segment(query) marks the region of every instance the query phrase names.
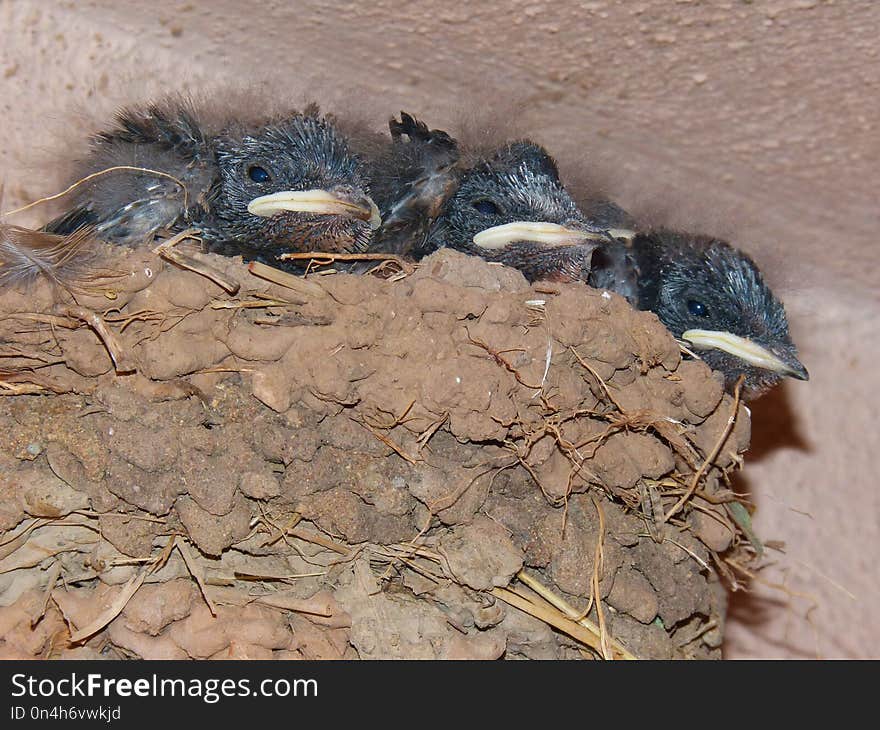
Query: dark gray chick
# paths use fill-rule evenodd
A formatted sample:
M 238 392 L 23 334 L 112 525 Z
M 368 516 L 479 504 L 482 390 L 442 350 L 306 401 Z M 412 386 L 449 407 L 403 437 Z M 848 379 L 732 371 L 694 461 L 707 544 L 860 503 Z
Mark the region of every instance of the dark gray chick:
M 654 312 L 674 336 L 682 340 L 711 367 L 722 372 L 729 389 L 743 375 L 745 397 L 758 397 L 786 376 L 808 381 L 808 372 L 798 359 L 797 350 L 791 339 L 784 307 L 766 284 L 757 266 L 749 256 L 719 238 L 660 230 L 637 233 L 629 240 L 621 238 L 597 251 L 589 279 L 591 286 L 612 290 L 624 296 L 637 308 Z
M 556 163 L 542 147 L 530 141 L 512 142 L 489 151 L 463 149 L 448 133 L 431 129 L 404 112 L 400 121 L 391 120 L 392 141 L 391 152 L 373 167 L 373 178 L 377 180 L 376 197 L 383 219 L 372 246 L 372 250 L 406 254 L 418 259 L 444 246 L 517 268 L 530 280 L 586 278 L 593 248 L 608 237 L 603 227 L 590 221 L 581 213 L 561 183 Z
M 364 250 L 378 222 L 378 212 L 370 197 L 365 168 L 330 121 L 320 116 L 314 107 L 257 125 L 213 122 L 190 101 L 176 96 L 148 106 L 124 109 L 117 114 L 116 127 L 92 136 L 90 154 L 77 171 L 78 178 L 116 166 L 143 167 L 163 174 L 122 169 L 93 179 L 77 191 L 74 207 L 46 227 L 50 232 L 66 234 L 88 224 L 100 238 L 127 246 L 191 227 L 196 229 L 208 250 L 274 262 L 277 254 L 315 250 L 332 252 Z
M 391 145 L 380 147 L 380 154 L 371 156 L 372 194 L 381 214 L 382 224 L 374 235 L 370 250 L 420 258 L 430 252 L 426 244 L 428 232 L 459 184 L 461 172 L 459 165 L 461 154 L 457 141 L 441 130 L 429 130 L 425 123 L 402 111 L 399 120 L 392 118 L 389 122 Z

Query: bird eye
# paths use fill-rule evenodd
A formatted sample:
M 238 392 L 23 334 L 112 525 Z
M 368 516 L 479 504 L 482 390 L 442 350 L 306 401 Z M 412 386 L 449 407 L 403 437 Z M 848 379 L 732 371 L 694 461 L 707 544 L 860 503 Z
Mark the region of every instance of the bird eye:
M 264 183 L 270 180 L 270 174 L 261 166 L 250 166 L 247 171 L 248 177 L 253 181 L 257 183 Z
M 500 212 L 498 206 L 490 200 L 484 199 L 480 199 L 472 202 L 473 208 L 483 215 L 496 215 Z
M 708 309 L 705 304 L 697 300 L 688 300 L 687 305 L 688 310 L 691 315 L 704 318 L 708 316 Z

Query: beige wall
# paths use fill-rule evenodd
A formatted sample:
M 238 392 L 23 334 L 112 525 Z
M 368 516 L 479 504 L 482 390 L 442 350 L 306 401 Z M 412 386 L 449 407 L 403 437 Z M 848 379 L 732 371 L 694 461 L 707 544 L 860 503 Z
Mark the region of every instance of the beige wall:
M 755 439 L 742 482 L 759 503 L 758 528 L 765 538 L 786 541 L 765 578 L 788 585 L 790 596 L 767 586 L 734 603 L 727 656 L 880 656 L 880 500 L 873 465 L 878 378 L 880 315 L 878 242 L 880 170 L 880 4 L 870 0 L 718 2 L 663 1 L 430 3 L 377 0 L 368 4 L 319 2 L 141 1 L 50 2 L 46 0 L 1 0 L 0 5 L 0 80 L 2 115 L 0 153 L 5 189 L 4 209 L 53 189 L 52 159 L 64 139 L 82 137 L 81 109 L 93 114 L 160 87 L 200 86 L 260 78 L 296 97 L 315 96 L 332 105 L 387 116 L 401 108 L 427 113 L 438 125 L 459 117 L 463 99 L 491 106 L 504 97 L 567 167 L 595 165 L 624 204 L 662 208 L 678 223 L 724 233 L 755 255 L 786 302 L 811 383 L 791 383 L 754 405 Z

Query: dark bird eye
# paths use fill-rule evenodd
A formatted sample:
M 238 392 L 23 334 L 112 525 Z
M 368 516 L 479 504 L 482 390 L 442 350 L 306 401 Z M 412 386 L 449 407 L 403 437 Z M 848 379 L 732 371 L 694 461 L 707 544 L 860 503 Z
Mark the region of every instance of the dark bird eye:
M 257 183 L 263 183 L 269 181 L 270 177 L 269 173 L 261 166 L 251 166 L 247 172 L 248 175 L 251 180 Z
M 701 302 L 697 300 L 688 300 L 687 307 L 690 314 L 699 317 L 708 317 L 708 308 Z
M 498 206 L 490 200 L 484 199 L 473 201 L 472 205 L 475 210 L 484 215 L 496 215 L 500 212 Z

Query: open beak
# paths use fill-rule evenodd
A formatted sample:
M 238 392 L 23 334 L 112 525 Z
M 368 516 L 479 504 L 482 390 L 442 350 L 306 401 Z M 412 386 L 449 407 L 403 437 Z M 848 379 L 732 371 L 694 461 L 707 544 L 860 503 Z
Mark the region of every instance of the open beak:
M 682 338 L 690 343 L 693 348 L 698 350 L 717 349 L 739 358 L 750 365 L 805 381 L 809 380 L 809 374 L 805 367 L 792 354 L 779 355 L 751 340 L 737 336 L 727 332 L 692 329 L 683 333 Z
M 495 250 L 502 249 L 515 242 L 527 242 L 540 244 L 549 247 L 557 247 L 580 244 L 588 240 L 602 241 L 607 239 L 606 234 L 570 228 L 557 224 L 541 222 L 518 221 L 482 230 L 473 237 L 473 244 L 485 250 Z
M 372 229 L 378 228 L 381 223 L 381 218 L 376 204 L 367 195 L 351 196 L 343 193 L 325 190 L 316 189 L 303 191 L 282 191 L 258 197 L 250 201 L 247 208 L 251 214 L 263 217 L 270 217 L 278 213 L 288 211 L 352 217 L 369 222 Z

